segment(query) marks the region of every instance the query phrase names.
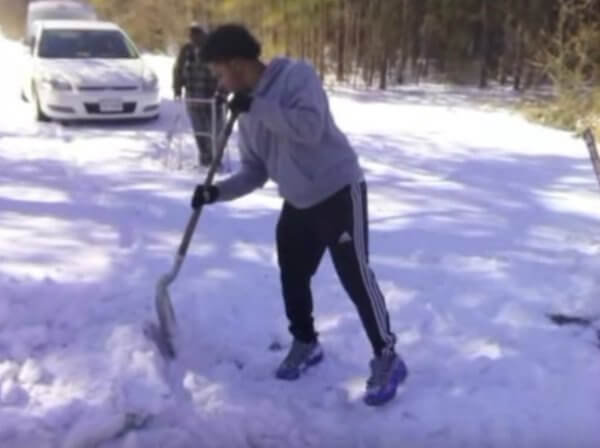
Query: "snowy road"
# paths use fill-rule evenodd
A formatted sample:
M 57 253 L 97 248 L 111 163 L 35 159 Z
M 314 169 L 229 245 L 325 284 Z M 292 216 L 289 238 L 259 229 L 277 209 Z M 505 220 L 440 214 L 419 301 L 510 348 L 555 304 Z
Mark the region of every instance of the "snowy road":
M 179 134 L 167 153 L 166 137 L 178 107 L 166 98 L 160 120 L 145 124 L 68 126 L 34 123 L 28 106 L 19 100 L 22 50 L 13 43 L 0 41 L 0 52 L 15 65 L 0 78 L 0 448 L 307 447 L 579 447 L 600 447 L 600 356 L 592 330 L 551 326 L 544 313 L 558 311 L 600 316 L 600 195 L 583 143 L 568 134 L 528 123 L 509 112 L 489 110 L 474 103 L 468 91 L 406 88 L 401 95 L 337 91 L 331 101 L 337 120 L 356 146 L 369 180 L 372 263 L 388 301 L 400 350 L 412 372 L 398 399 L 376 411 L 363 405 L 361 399 L 370 352 L 355 313 L 326 259 L 314 281 L 317 321 L 327 360 L 295 384 L 280 383 L 271 374 L 283 352 L 267 350 L 272 343 L 288 344 L 274 251 L 274 230 L 280 202 L 272 185 L 242 200 L 208 208 L 203 215 L 187 261 L 171 291 L 183 333 L 181 361 L 167 367 L 142 335 L 142 324 L 152 317 L 155 280 L 170 266 L 189 212 L 188 203 L 193 186 L 202 177 L 191 168 L 192 140 Z M 154 57 L 167 96 L 169 60 Z M 178 169 L 177 148 L 182 148 L 182 169 Z

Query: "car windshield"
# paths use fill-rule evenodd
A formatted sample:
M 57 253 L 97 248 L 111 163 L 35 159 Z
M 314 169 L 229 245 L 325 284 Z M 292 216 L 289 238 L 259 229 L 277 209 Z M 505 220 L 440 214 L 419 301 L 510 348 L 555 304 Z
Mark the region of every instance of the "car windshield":
M 54 59 L 131 59 L 137 58 L 138 54 L 133 46 L 121 32 L 116 30 L 52 29 L 43 30 L 39 46 L 38 53 L 39 58 Z

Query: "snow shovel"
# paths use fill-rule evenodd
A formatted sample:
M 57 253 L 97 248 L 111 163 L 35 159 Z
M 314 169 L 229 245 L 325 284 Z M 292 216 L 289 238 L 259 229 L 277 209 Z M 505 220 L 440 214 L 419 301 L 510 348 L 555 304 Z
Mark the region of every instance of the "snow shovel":
M 174 311 L 168 291 L 168 287 L 176 278 L 183 263 L 185 257 L 203 207 L 199 207 L 198 209 L 194 210 L 188 221 L 187 226 L 175 258 L 171 271 L 161 277 L 157 285 L 155 304 L 159 322 L 159 326 L 154 337 L 161 352 L 165 357 L 172 358 L 176 356 L 174 341 L 176 330 L 176 320 Z M 217 140 L 217 146 L 214 160 L 208 171 L 204 184 L 205 188 L 211 186 L 214 177 L 217 170 L 220 165 L 227 142 L 237 118 L 237 115 L 230 113 L 224 127 Z

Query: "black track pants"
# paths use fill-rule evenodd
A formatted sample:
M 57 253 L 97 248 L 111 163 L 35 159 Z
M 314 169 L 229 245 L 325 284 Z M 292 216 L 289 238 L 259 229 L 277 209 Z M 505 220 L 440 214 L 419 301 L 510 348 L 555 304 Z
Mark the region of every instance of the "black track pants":
M 330 252 L 335 268 L 344 288 L 357 308 L 363 325 L 376 355 L 394 349 L 395 337 L 390 328 L 389 317 L 384 299 L 368 261 L 368 225 L 366 184 L 362 182 L 346 187 L 322 202 L 307 209 L 297 209 L 285 201 L 277 227 L 277 248 L 286 313 L 290 323 L 290 331 L 295 338 L 305 342 L 314 341 L 317 336 L 313 323 L 313 302 L 310 283 L 327 248 Z

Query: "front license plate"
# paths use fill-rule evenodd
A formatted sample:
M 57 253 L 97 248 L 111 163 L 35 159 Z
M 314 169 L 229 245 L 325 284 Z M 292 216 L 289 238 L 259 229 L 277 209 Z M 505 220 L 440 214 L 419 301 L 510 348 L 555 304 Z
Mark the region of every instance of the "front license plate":
M 123 103 L 121 100 L 117 99 L 108 99 L 104 100 L 100 100 L 99 106 L 100 112 L 122 112 L 123 110 Z

